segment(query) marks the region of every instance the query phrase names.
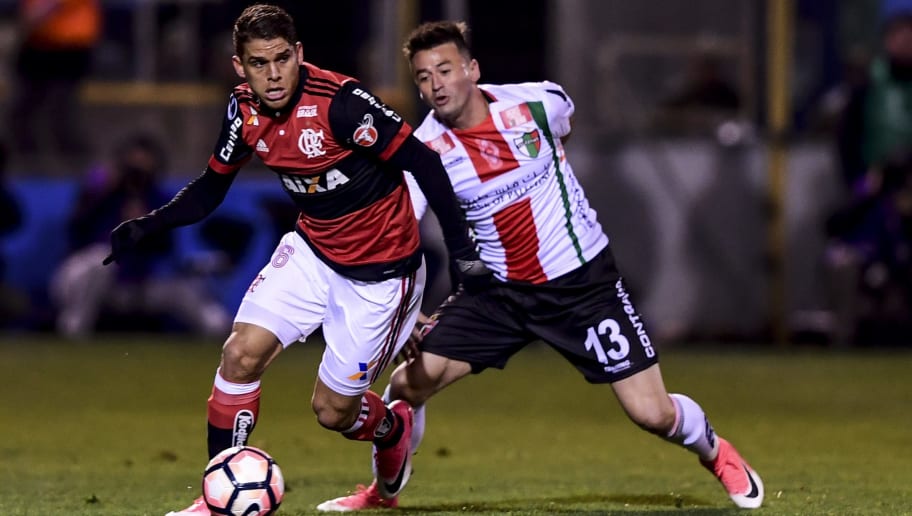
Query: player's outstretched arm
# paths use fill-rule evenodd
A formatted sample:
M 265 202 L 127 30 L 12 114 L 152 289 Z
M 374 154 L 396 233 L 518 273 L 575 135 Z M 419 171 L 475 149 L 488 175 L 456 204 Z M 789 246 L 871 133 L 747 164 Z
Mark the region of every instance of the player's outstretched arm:
M 104 266 L 118 261 L 125 255 L 135 249 L 138 244 L 150 235 L 177 227 L 193 224 L 204 218 L 217 208 L 224 199 L 237 172 L 226 174 L 219 173 L 208 167 L 201 175 L 186 185 L 170 202 L 146 215 L 123 222 L 111 232 L 111 252 L 103 261 Z
M 491 272 L 480 259 L 474 242 L 470 236 L 470 229 L 463 212 L 460 207 L 446 172 L 437 153 L 430 149 L 413 136 L 409 136 L 389 161 L 398 167 L 410 171 L 438 219 L 450 258 L 459 274 L 462 281 L 471 290 L 477 286 L 486 285 L 491 277 Z

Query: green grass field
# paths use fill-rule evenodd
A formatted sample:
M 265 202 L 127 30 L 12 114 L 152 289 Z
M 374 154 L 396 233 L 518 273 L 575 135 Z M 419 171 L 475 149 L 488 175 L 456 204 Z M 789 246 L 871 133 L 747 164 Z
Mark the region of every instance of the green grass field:
M 0 368 L 4 394 L 0 457 L 0 515 L 157 515 L 186 506 L 196 495 L 205 458 L 205 406 L 221 343 L 202 343 L 168 335 L 157 337 L 120 337 L 79 344 L 10 336 L 0 338 Z M 404 514 L 662 514 L 717 515 L 737 513 L 719 485 L 690 454 L 634 427 L 621 413 L 608 386 L 590 386 L 554 352 L 536 345 L 519 354 L 506 369 L 468 378 L 435 398 L 430 406 L 426 439 L 414 461 L 415 473 L 397 511 Z M 912 515 L 912 352 L 881 350 L 847 353 L 723 347 L 680 348 L 665 349 L 662 365 L 669 391 L 685 392 L 703 404 L 719 434 L 730 439 L 765 479 L 767 503 L 757 514 L 818 515 Z M 288 491 L 280 515 L 316 514 L 313 506 L 370 480 L 369 445 L 348 441 L 319 427 L 308 405 L 322 345 L 299 343 L 280 356 L 264 379 L 261 420 L 250 443 L 271 452 L 284 470 Z

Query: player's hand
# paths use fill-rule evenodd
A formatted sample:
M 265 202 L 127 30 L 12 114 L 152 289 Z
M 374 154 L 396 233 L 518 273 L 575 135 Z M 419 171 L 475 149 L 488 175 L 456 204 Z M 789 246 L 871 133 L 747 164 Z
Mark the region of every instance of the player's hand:
M 412 330 L 411 334 L 399 354 L 397 363 L 404 361 L 408 365 L 417 358 L 420 352 L 418 347 L 421 337 L 420 328 L 420 324 L 417 324 Z
M 433 321 L 430 317 L 426 316 L 423 312 L 419 312 L 418 318 L 415 325 L 412 329 L 410 335 L 405 344 L 395 359 L 396 364 L 403 362 L 410 363 L 416 359 L 420 352 L 419 346 L 424 337 L 432 326 L 428 324 Z
M 111 252 L 103 261 L 103 265 L 108 265 L 113 262 L 118 262 L 152 232 L 152 219 L 148 216 L 143 216 L 123 222 L 114 229 L 111 234 Z
M 454 260 L 454 265 L 461 284 L 466 292 L 470 294 L 474 294 L 489 288 L 493 283 L 493 273 L 479 258 L 475 257 L 474 259 L 462 259 L 458 258 Z

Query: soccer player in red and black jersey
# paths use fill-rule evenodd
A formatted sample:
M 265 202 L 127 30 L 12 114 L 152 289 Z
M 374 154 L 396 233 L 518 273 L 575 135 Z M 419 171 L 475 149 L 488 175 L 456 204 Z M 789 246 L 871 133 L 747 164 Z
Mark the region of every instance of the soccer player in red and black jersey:
M 409 446 L 412 422 L 412 410 L 404 401 L 386 405 L 369 387 L 404 345 L 418 316 L 425 279 L 418 227 L 402 170 L 410 170 L 439 220 L 453 262 L 467 284 L 483 284 L 491 274 L 481 262 L 438 155 L 412 136 L 412 128 L 357 80 L 305 63 L 292 18 L 277 6 L 259 4 L 246 8 L 235 22 L 233 67 L 244 82 L 229 97 L 224 123 L 206 170 L 163 206 L 142 217 L 124 222 L 112 231 L 112 252 L 105 262 L 117 261 L 150 234 L 197 222 L 212 212 L 222 201 L 241 167 L 255 154 L 274 172 L 300 211 L 295 230 L 283 236 L 272 257 L 251 284 L 238 309 L 231 334 L 226 340 L 207 407 L 209 457 L 230 446 L 245 445 L 258 419 L 261 375 L 281 350 L 322 326 L 326 345 L 311 403 L 319 424 L 350 439 L 374 442 L 377 473 L 395 494 L 411 474 Z M 210 514 L 202 496 L 186 509 L 172 514 Z

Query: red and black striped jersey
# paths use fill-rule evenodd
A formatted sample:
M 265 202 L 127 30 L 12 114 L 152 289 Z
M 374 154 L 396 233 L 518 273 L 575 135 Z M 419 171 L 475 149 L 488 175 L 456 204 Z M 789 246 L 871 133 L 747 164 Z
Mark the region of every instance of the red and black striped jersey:
M 342 274 L 359 280 L 377 280 L 404 274 L 417 268 L 420 263 L 418 227 L 401 169 L 387 162 L 412 132 L 412 128 L 355 79 L 305 63 L 301 66 L 299 88 L 283 110 L 275 111 L 263 106 L 246 83 L 235 88 L 229 99 L 226 116 L 208 167 L 218 173 L 233 174 L 256 154 L 266 166 L 276 173 L 283 187 L 300 210 L 296 230 L 324 262 Z

